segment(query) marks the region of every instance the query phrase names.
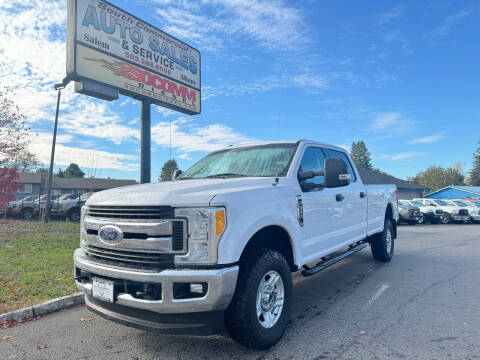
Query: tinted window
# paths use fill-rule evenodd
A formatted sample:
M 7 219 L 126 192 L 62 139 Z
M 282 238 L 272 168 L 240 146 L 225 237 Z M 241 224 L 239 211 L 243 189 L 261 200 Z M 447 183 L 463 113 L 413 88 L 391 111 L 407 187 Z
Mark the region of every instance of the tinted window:
M 357 181 L 356 180 L 356 176 L 350 161 L 345 153 L 340 151 L 335 150 L 326 148 L 325 150 L 328 157 L 331 158 L 340 158 L 344 160 L 346 162 L 347 166 L 348 173 L 350 174 L 351 178 L 351 182 Z
M 299 172 L 306 171 L 324 172 L 324 166 L 325 156 L 321 148 L 310 147 L 306 149 L 304 154 L 300 165 Z M 317 184 L 324 184 L 324 176 L 319 176 L 306 180 L 307 182 Z

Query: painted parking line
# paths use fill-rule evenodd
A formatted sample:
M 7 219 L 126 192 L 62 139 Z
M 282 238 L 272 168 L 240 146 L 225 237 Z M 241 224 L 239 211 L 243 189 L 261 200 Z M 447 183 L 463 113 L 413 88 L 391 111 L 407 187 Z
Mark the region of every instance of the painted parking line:
M 376 292 L 369 300 L 364 307 L 364 310 L 368 309 L 391 285 L 389 284 L 382 284 L 378 290 Z

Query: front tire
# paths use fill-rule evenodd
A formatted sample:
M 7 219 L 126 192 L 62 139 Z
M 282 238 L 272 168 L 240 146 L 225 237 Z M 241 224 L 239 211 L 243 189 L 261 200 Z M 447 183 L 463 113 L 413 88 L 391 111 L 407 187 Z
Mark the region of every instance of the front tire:
M 262 350 L 267 349 L 274 345 L 280 340 L 284 333 L 290 317 L 292 300 L 292 284 L 290 268 L 284 256 L 279 252 L 272 250 L 265 250 L 259 253 L 246 254 L 245 259 L 241 260 L 237 286 L 232 302 L 225 312 L 225 324 L 227 332 L 234 340 L 247 347 Z
M 420 224 L 425 224 L 425 217 L 424 215 L 420 215 L 422 216 L 418 219 L 417 223 Z
M 441 220 L 440 220 L 442 224 L 449 224 L 451 222 L 451 218 L 450 214 L 446 213 L 444 213 L 444 214 L 441 218 Z
M 376 234 L 373 238 L 371 242 L 371 248 L 372 254 L 375 260 L 381 262 L 388 262 L 392 259 L 394 252 L 394 235 L 393 226 L 390 219 L 386 219 L 383 232 Z

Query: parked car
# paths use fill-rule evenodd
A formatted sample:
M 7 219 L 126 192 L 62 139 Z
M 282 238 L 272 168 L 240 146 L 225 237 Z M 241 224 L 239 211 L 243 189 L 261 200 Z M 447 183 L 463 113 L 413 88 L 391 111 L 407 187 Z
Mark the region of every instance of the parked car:
M 464 202 L 468 205 L 472 207 L 472 211 L 471 213 L 469 209 L 469 212 L 472 218 L 472 222 L 476 223 L 480 223 L 480 200 L 462 200 L 462 202 Z
M 0 214 L 4 214 L 6 217 L 10 217 L 11 216 L 11 212 L 12 210 L 18 202 L 19 201 L 20 201 L 24 198 L 21 196 L 17 196 L 15 199 L 15 200 L 10 201 L 5 207 L 4 209 L 0 209 Z
M 433 206 L 439 209 L 443 210 L 444 214 L 441 219 L 441 223 L 446 224 L 453 222 L 459 222 L 470 221 L 470 218 L 466 209 L 463 209 L 457 205 L 451 204 L 444 200 L 438 199 L 421 198 L 413 200 L 419 201 L 428 206 Z
M 344 149 L 311 141 L 290 141 L 230 147 L 210 154 L 195 164 L 174 181 L 124 187 L 99 192 L 92 195 L 82 209 L 80 247 L 74 254 L 75 280 L 77 287 L 85 293 L 86 306 L 96 313 L 123 324 L 161 332 L 209 334 L 221 331 L 224 325 L 232 338 L 246 346 L 261 349 L 271 347 L 284 335 L 292 310 L 292 273 L 302 269 L 302 276 L 311 276 L 369 245 L 375 260 L 388 263 L 393 257 L 398 215 L 396 185 L 364 185 L 352 160 Z
M 63 195 L 56 199 L 53 203 L 51 209 L 51 215 L 56 217 L 63 218 L 70 221 L 74 222 L 79 221 L 80 217 L 79 196 L 81 195 L 75 194 L 66 194 L 68 195 Z
M 441 218 L 443 217 L 443 210 L 431 205 L 424 205 L 421 201 L 411 200 L 402 200 L 407 202 L 413 206 L 418 207 L 421 213 L 421 217 L 418 221 L 419 224 L 423 224 L 429 222 L 433 224 L 437 224 L 441 222 Z
M 414 225 L 418 223 L 423 216 L 419 208 L 404 200 L 399 200 L 398 204 L 399 216 L 399 223 L 404 222 L 409 224 L 410 225 Z
M 11 208 L 10 213 L 11 216 L 20 217 L 26 220 L 31 220 L 34 216 L 34 214 L 38 212 L 38 207 L 37 202 L 40 196 L 41 195 L 30 195 L 16 202 L 14 206 Z
M 449 202 L 467 210 L 470 218 L 470 220 L 464 222 L 470 222 L 470 221 L 474 222 L 478 222 L 480 219 L 480 208 L 479 208 L 472 204 L 467 203 L 466 201 L 458 200 L 449 200 Z

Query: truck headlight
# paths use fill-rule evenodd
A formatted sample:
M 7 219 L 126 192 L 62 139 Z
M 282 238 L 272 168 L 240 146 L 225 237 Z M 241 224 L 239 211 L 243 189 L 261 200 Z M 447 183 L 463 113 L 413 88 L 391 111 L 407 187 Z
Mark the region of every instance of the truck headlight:
M 226 227 L 226 215 L 225 208 L 179 208 L 175 209 L 175 218 L 186 218 L 188 225 L 188 243 L 187 247 L 188 251 L 186 255 L 175 255 L 175 264 L 213 264 L 217 263 L 218 243 Z

